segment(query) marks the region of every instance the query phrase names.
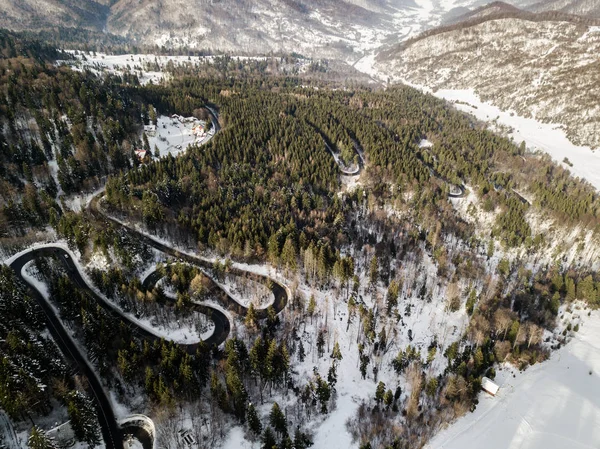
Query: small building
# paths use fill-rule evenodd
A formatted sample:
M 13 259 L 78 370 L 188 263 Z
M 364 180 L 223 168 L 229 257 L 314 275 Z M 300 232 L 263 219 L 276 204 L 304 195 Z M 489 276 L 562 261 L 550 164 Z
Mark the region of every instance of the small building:
M 496 396 L 497 393 L 500 387 L 496 384 L 490 379 L 486 377 L 483 377 L 481 381 L 482 389 L 486 392 L 492 396 Z
M 144 132 L 150 136 L 155 136 L 157 130 L 156 125 L 152 124 L 148 125 L 144 125 Z
M 142 161 L 145 159 L 145 158 L 147 154 L 147 151 L 142 149 L 137 149 L 135 150 L 135 154 L 141 162 Z
M 198 125 L 192 128 L 192 132 L 195 136 L 200 137 L 204 137 L 205 133 L 204 126 L 202 125 Z

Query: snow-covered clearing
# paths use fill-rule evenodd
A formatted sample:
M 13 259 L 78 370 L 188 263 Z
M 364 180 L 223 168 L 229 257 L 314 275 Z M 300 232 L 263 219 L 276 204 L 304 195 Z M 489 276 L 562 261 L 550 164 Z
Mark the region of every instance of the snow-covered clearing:
M 162 157 L 168 154 L 176 155 L 183 152 L 189 146 L 193 144 L 201 145 L 206 142 L 214 135 L 215 130 L 214 126 L 208 133 L 195 133 L 193 129 L 205 123 L 199 120 L 193 120 L 183 121 L 178 118 L 173 118 L 166 116 L 158 116 L 157 121 L 156 132 L 151 134 L 147 134 L 151 151 L 153 155 L 157 147 Z
M 474 413 L 467 415 L 435 437 L 428 447 L 432 449 L 477 449 L 482 448 L 563 449 L 596 448 L 600 439 L 600 311 L 592 311 L 590 317 L 584 316 L 579 332 L 575 333 L 573 340 L 565 346 L 551 355 L 548 361 L 531 367 L 522 374 L 506 368 L 498 372 L 495 382 L 500 385 L 500 391 L 495 398 L 480 392 L 480 402 Z
M 98 74 L 104 72 L 120 75 L 127 72 L 138 74 L 139 82 L 143 85 L 150 83 L 157 84 L 169 78 L 169 75 L 166 70 L 168 65 L 179 66 L 190 65 L 194 66 L 201 63 L 210 62 L 214 60 L 215 56 L 165 56 L 150 54 L 130 54 L 114 55 L 102 53 L 66 50 L 76 58 L 73 60 L 57 61 L 61 64 L 72 66 L 76 70 L 82 70 L 86 69 Z M 264 60 L 268 57 L 258 57 L 236 56 L 235 58 L 239 60 L 255 59 L 260 60 Z
M 422 139 L 419 144 L 419 148 L 429 148 L 433 147 L 433 143 L 426 139 Z
M 72 211 L 76 212 L 80 212 L 81 210 L 86 208 L 94 197 L 104 190 L 104 187 L 101 187 L 96 190 L 91 192 L 85 192 L 68 196 L 66 197 L 62 196 L 62 204 Z
M 373 399 L 378 381 L 382 381 L 393 391 L 398 384 L 406 388 L 406 380 L 393 371 L 390 362 L 397 354 L 399 349 L 404 349 L 409 344 L 419 349 L 424 358 L 432 339 L 437 339 L 441 347 L 428 369 L 429 376 L 439 373 L 445 365 L 442 354 L 445 347 L 463 335 L 468 319 L 464 311 L 451 312 L 446 308 L 445 292 L 435 286 L 431 286 L 435 296 L 429 301 L 418 298 L 415 292 L 404 291 L 405 299 L 402 304 L 403 318 L 398 322 L 392 319 L 384 327 L 391 343 L 385 353 L 376 355 L 365 379 L 362 379 L 359 369 L 359 354 L 357 350 L 358 320 L 355 316 L 348 325 L 349 310 L 343 292 L 337 299 L 333 291 L 315 289 L 302 282 L 296 289 L 306 302 L 309 296 L 314 294 L 317 306 L 316 315 L 300 324 L 298 333 L 306 351 L 306 358 L 302 363 L 295 357 L 293 376 L 296 385 L 302 385 L 313 376 L 314 370 L 325 376 L 332 362 L 330 355 L 335 343 L 339 344 L 343 357 L 338 366 L 338 381 L 335 387 L 337 392 L 335 408 L 325 415 L 316 413 L 305 426 L 313 435 L 315 448 L 347 449 L 355 446 L 346 427 L 347 421 L 354 416 L 361 403 Z M 223 449 L 246 448 L 258 448 L 261 444 L 245 442 L 243 428 L 235 427 L 229 431 Z M 256 407 L 266 422 L 272 401 L 277 401 L 282 408 L 292 413 L 297 397 L 281 393 L 273 396 L 264 406 Z M 415 275 L 434 279 L 435 266 L 428 258 L 419 271 L 409 263 L 405 265 L 406 270 L 414 270 Z M 330 329 L 325 335 L 326 343 L 323 357 L 318 357 L 316 346 L 317 334 L 324 328 Z M 364 300 L 369 307 L 378 307 L 373 297 L 384 295 L 382 290 L 376 295 L 364 294 Z M 371 370 L 376 366 L 379 371 L 376 378 Z
M 265 285 L 246 277 L 225 274 L 225 278 L 222 282 L 214 277 L 211 277 L 219 287 L 238 303 L 248 307 L 253 304 L 255 308 L 261 309 L 266 308 L 273 304 L 275 298 L 271 290 Z

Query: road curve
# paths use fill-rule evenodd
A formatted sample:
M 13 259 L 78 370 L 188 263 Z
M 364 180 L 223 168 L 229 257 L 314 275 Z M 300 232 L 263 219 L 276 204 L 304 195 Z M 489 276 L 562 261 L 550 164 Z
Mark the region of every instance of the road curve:
M 43 311 L 46 318 L 47 326 L 54 340 L 66 358 L 78 365 L 80 370 L 88 380 L 89 390 L 95 399 L 98 418 L 104 442 L 107 449 L 124 449 L 121 431 L 116 421 L 110 401 L 98 377 L 64 327 L 50 304 L 37 289 L 22 276 L 22 269 L 26 263 L 40 257 L 56 255 L 66 267 L 69 273 L 75 272 L 79 274 L 73 261 L 65 250 L 59 247 L 46 247 L 29 251 L 17 258 L 9 265 L 15 273 L 29 288 L 31 296 L 35 299 Z
M 449 190 L 448 197 L 451 198 L 464 198 L 466 195 L 464 186 L 462 184 L 460 185 L 453 185 L 456 187 L 461 191 L 458 193 L 453 193 L 450 191 Z
M 139 240 L 151 247 L 172 257 L 202 268 L 212 268 L 212 262 L 206 260 L 183 252 L 164 244 L 148 235 L 141 232 L 106 213 L 99 204 L 101 194 L 95 197 L 88 206 L 91 213 L 99 219 L 103 219 L 114 224 L 126 230 L 133 235 Z M 285 308 L 289 299 L 287 291 L 284 285 L 269 277 L 237 268 L 231 267 L 228 272 L 236 275 L 245 276 L 269 286 L 274 296 L 274 300 L 272 307 L 277 314 Z M 245 316 L 247 312 L 248 308 L 235 300 L 221 289 L 222 294 L 217 298 L 220 305 L 240 316 Z M 256 315 L 259 320 L 267 317 L 267 309 L 256 309 Z M 160 278 L 158 274 L 151 274 L 145 281 L 148 286 L 152 282 L 156 282 Z M 212 283 L 217 284 L 208 276 Z

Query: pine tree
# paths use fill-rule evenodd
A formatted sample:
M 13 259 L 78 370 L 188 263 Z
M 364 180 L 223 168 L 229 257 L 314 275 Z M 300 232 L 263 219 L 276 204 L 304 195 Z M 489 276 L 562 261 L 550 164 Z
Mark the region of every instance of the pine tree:
M 277 449 L 277 442 L 274 435 L 272 430 L 271 427 L 268 427 L 264 430 L 262 438 L 262 449 Z
M 281 437 L 287 434 L 287 421 L 285 416 L 277 402 L 274 402 L 269 416 L 269 420 L 270 424 Z
M 307 434 L 301 432 L 299 428 L 297 428 L 295 432 L 294 439 L 294 449 L 306 449 L 311 446 L 313 445 L 313 443 L 310 439 Z
M 386 387 L 384 382 L 380 381 L 377 386 L 375 395 L 375 399 L 378 405 L 380 405 L 384 399 L 384 398 L 386 391 Z
M 278 449 L 295 449 L 294 444 L 292 440 L 289 435 L 285 435 L 280 442 Z
M 247 328 L 252 329 L 256 328 L 257 324 L 257 318 L 255 309 L 253 303 L 250 303 L 249 307 L 248 307 L 244 322 Z
M 328 371 L 327 381 L 331 389 L 334 390 L 337 382 L 337 369 L 334 361 L 330 367 Z
M 72 429 L 78 441 L 84 442 L 92 446 L 97 445 L 100 441 L 100 437 L 95 410 L 91 401 L 82 394 L 76 391 L 72 391 L 67 398 L 67 409 Z
M 392 389 L 388 389 L 386 392 L 383 400 L 387 408 L 389 409 L 392 404 L 394 399 L 394 395 L 391 390 Z
M 376 255 L 373 255 L 373 256 L 370 263 L 369 274 L 369 278 L 370 284 L 373 288 L 374 287 L 376 286 L 378 277 L 379 269 L 378 259 L 377 259 Z
M 34 426 L 31 431 L 28 441 L 28 447 L 31 449 L 55 449 L 56 445 L 52 439 L 40 428 L 36 426 Z
M 340 344 L 336 341 L 334 345 L 334 346 L 331 357 L 336 361 L 338 362 L 342 360 L 343 357 L 342 356 L 341 351 L 339 345 Z
M 438 382 L 437 378 L 433 377 L 427 382 L 425 389 L 426 393 L 430 398 L 434 397 L 438 387 Z
M 393 309 L 397 306 L 400 287 L 399 283 L 395 280 L 391 280 L 389 287 L 388 285 L 387 298 L 387 302 L 386 306 L 388 316 L 392 315 L 391 314 Z
M 316 304 L 314 294 L 311 294 L 309 301 L 308 307 L 307 308 L 307 312 L 311 318 L 311 325 L 313 322 L 312 318 L 315 312 Z
M 291 235 L 286 238 L 281 254 L 281 261 L 285 268 L 289 270 L 295 271 L 297 267 L 297 252 L 295 244 L 293 239 Z
M 247 408 L 246 415 L 249 429 L 254 435 L 259 436 L 262 431 L 262 424 L 254 406 L 251 402 Z
M 272 305 L 267 308 L 267 324 L 268 328 L 272 331 L 276 328 L 275 327 L 279 325 L 280 321 L 280 320 Z
M 274 233 L 270 238 L 268 242 L 268 253 L 269 261 L 275 266 L 279 266 L 279 257 L 280 253 L 279 246 L 279 233 Z
M 327 412 L 327 405 L 331 397 L 331 389 L 328 383 L 321 378 L 321 377 L 317 375 L 317 380 L 316 393 L 320 403 L 321 403 L 321 410 L 320 408 L 321 413 L 326 414 Z
M 470 293 L 465 305 L 466 310 L 469 315 L 473 315 L 474 307 L 476 303 L 477 299 L 477 297 L 475 289 L 471 289 Z
M 317 338 L 317 342 L 318 356 L 322 358 L 324 351 L 324 347 L 325 343 L 324 334 L 323 330 L 319 330 Z
M 298 352 L 298 357 L 300 362 L 303 362 L 305 359 L 305 351 L 304 346 L 302 340 L 300 340 Z

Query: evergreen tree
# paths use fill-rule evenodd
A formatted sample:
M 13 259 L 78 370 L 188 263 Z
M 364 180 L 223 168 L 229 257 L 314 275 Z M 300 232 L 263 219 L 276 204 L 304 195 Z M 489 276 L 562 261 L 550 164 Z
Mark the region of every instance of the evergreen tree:
M 392 280 L 388 286 L 386 306 L 387 306 L 387 313 L 389 317 L 391 314 L 393 309 L 397 306 L 400 287 L 399 283 L 395 280 Z
M 247 407 L 246 416 L 247 420 L 249 429 L 254 435 L 259 436 L 262 431 L 262 424 L 254 406 L 251 402 Z
M 99 444 L 100 438 L 96 415 L 93 405 L 89 399 L 79 392 L 73 390 L 67 397 L 67 409 L 72 429 L 78 441 L 84 442 L 92 446 Z
M 300 340 L 298 352 L 298 357 L 300 362 L 303 362 L 305 358 L 305 351 L 304 346 L 302 340 Z
M 324 353 L 324 349 L 325 341 L 324 334 L 323 330 L 319 330 L 317 338 L 317 343 L 318 357 L 322 357 Z
M 308 307 L 307 308 L 307 312 L 311 318 L 311 324 L 313 323 L 312 319 L 315 312 L 316 304 L 314 294 L 311 294 L 309 301 Z
M 383 402 L 386 391 L 386 387 L 384 382 L 380 381 L 377 386 L 375 395 L 375 399 L 378 405 L 379 405 Z
M 268 427 L 264 430 L 262 438 L 262 449 L 277 449 L 277 442 L 275 438 L 275 436 L 271 428 L 272 427 Z
M 311 446 L 313 445 L 313 444 L 312 440 L 308 437 L 308 435 L 302 432 L 301 432 L 299 428 L 297 428 L 295 432 L 294 439 L 294 449 L 306 449 Z
M 281 261 L 285 268 L 289 270 L 295 271 L 297 267 L 297 252 L 295 244 L 293 239 L 291 235 L 286 238 L 281 254 Z
M 28 445 L 29 449 L 55 449 L 56 445 L 52 439 L 40 428 L 36 426 L 34 426 L 31 431 L 28 441 Z
M 477 297 L 475 289 L 471 289 L 467 300 L 465 306 L 466 310 L 469 315 L 472 315 L 474 310 L 475 305 L 477 300 Z
M 269 420 L 270 424 L 281 437 L 287 434 L 287 421 L 285 416 L 277 402 L 274 402 L 269 416 Z
M 369 279 L 371 287 L 375 287 L 377 283 L 379 271 L 379 264 L 376 255 L 373 255 L 370 262 L 369 275 Z
M 388 389 L 385 394 L 383 401 L 388 409 L 390 408 L 394 400 L 394 395 L 390 388 Z
M 252 329 L 256 328 L 257 324 L 257 320 L 256 311 L 254 307 L 253 303 L 250 303 L 244 320 L 244 324 L 245 324 L 247 328 Z
M 334 346 L 331 357 L 336 361 L 338 362 L 342 360 L 343 357 L 342 356 L 341 351 L 339 345 L 340 344 L 336 341 L 334 345 Z

